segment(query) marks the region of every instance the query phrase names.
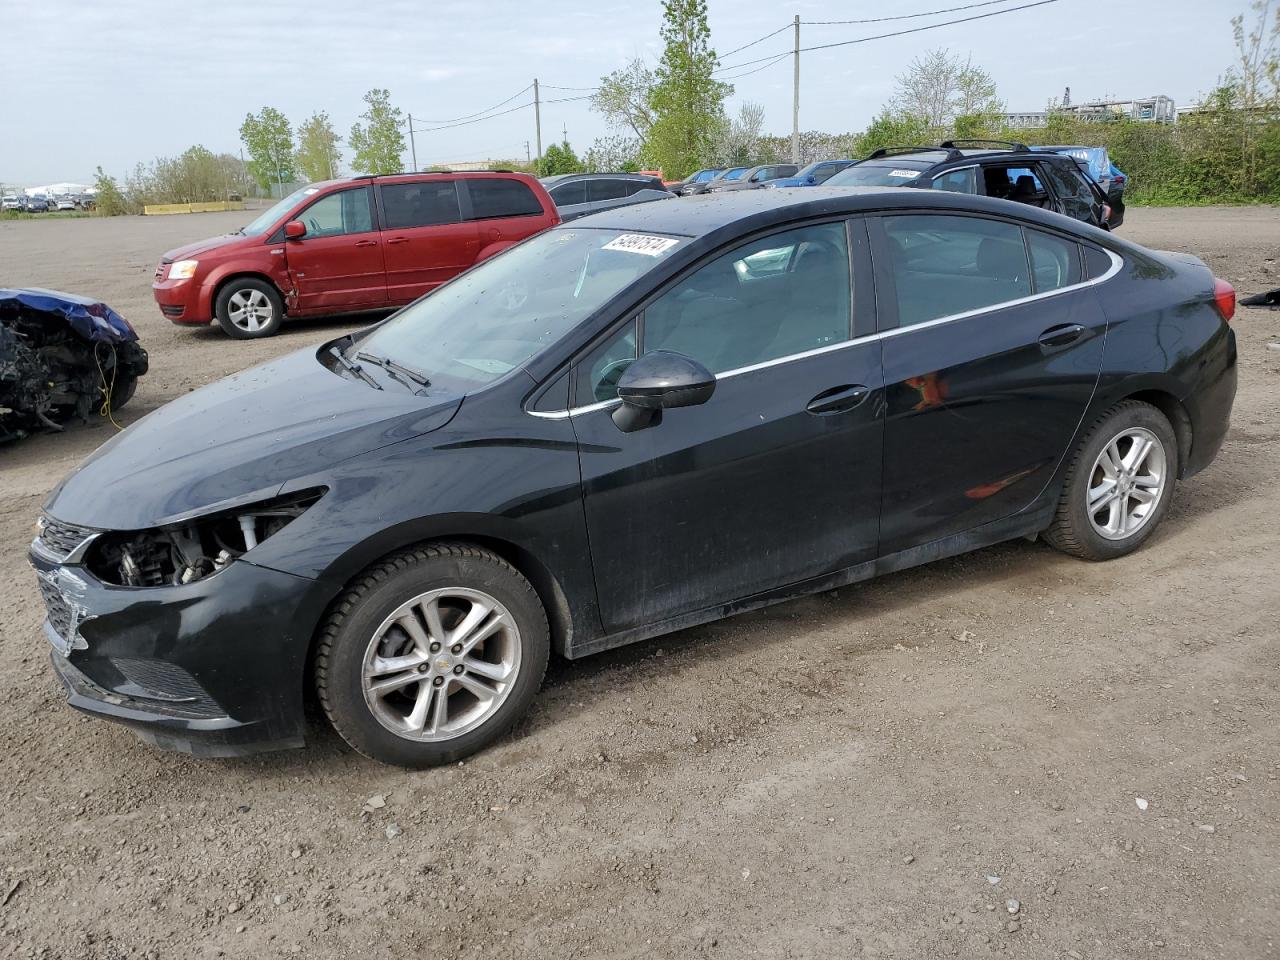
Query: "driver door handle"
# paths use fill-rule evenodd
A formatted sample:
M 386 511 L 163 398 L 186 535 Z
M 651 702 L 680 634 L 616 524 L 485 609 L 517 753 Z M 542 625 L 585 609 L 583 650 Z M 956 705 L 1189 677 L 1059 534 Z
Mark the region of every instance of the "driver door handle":
M 355 242 L 354 246 L 359 247 L 372 247 L 377 245 L 377 241 L 366 239 Z
M 392 245 L 397 244 L 408 242 L 408 238 L 404 237 L 392 237 L 386 241 L 388 245 Z
M 837 386 L 818 394 L 807 404 L 806 409 L 810 414 L 825 415 L 839 413 L 854 409 L 864 401 L 871 392 L 867 386 L 859 384 Z
M 1041 346 L 1047 348 L 1055 348 L 1068 345 L 1079 339 L 1085 332 L 1085 327 L 1078 324 L 1067 324 L 1052 327 L 1046 330 L 1039 336 L 1038 341 Z

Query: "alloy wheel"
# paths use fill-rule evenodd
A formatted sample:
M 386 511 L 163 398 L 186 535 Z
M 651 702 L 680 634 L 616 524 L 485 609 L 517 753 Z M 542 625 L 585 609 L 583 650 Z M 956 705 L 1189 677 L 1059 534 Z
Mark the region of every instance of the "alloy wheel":
M 1093 529 L 1101 536 L 1109 540 L 1124 540 L 1139 531 L 1156 511 L 1168 480 L 1166 451 L 1160 439 L 1151 431 L 1140 427 L 1130 427 L 1121 432 L 1106 445 L 1097 458 L 1091 473 L 1086 510 Z
M 450 740 L 478 727 L 494 715 L 510 693 L 521 667 L 521 642 L 515 619 L 503 604 L 485 592 L 467 588 L 451 587 L 424 592 L 401 605 L 385 619 L 368 643 L 363 661 L 362 686 L 366 705 L 382 726 L 403 738 L 418 741 Z
M 232 294 L 227 301 L 227 313 L 231 323 L 239 329 L 249 333 L 256 333 L 271 322 L 273 314 L 273 306 L 264 292 L 254 289 L 241 289 Z

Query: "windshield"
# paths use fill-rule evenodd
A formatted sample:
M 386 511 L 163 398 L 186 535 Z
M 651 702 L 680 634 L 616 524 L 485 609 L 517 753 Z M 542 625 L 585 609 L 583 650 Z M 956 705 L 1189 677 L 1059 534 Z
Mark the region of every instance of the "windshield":
M 902 186 L 910 183 L 926 169 L 923 165 L 900 161 L 886 164 L 856 164 L 843 170 L 826 180 L 827 186 Z
M 727 180 L 736 180 L 742 177 L 743 174 L 746 173 L 749 168 L 741 167 L 743 168 L 736 168 L 723 175 L 720 179 Z
M 669 257 L 684 240 L 680 238 L 601 229 L 563 227 L 540 234 L 469 271 L 401 311 L 358 344 L 361 353 L 387 357 L 425 375 L 436 386 L 462 394 L 505 375 L 565 335 L 624 288 Z
M 307 186 L 296 191 L 282 199 L 262 213 L 247 225 L 240 230 L 243 234 L 249 236 L 257 236 L 263 234 L 278 221 L 280 217 L 297 205 L 300 200 L 317 192 L 319 188 L 315 186 Z
M 691 179 L 692 181 L 697 183 L 706 182 L 715 177 L 720 171 L 715 169 L 708 169 L 697 172 Z

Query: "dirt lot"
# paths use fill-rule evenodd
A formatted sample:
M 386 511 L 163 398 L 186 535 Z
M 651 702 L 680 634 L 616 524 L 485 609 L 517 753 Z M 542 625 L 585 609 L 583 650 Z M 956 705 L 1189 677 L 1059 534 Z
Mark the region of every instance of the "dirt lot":
M 105 424 L 29 439 L 0 454 L 0 957 L 750 957 L 1262 958 L 1276 955 L 1280 928 L 1280 590 L 1280 350 L 1280 312 L 1240 311 L 1241 382 L 1232 431 L 1217 464 L 1184 485 L 1158 536 L 1136 556 L 1099 566 L 1068 559 L 1039 544 L 1018 542 L 571 664 L 555 664 L 532 715 L 511 737 L 465 765 L 416 774 L 379 766 L 353 754 L 318 724 L 309 750 L 236 761 L 202 761 L 154 751 L 120 728 L 70 712 L 47 666 L 40 602 L 23 556 L 42 497 L 58 478 L 112 432 Z M 125 422 L 206 381 L 335 334 L 343 323 L 309 323 L 253 345 L 167 324 L 150 302 L 149 275 L 165 247 L 238 225 L 244 214 L 0 224 L 0 283 L 50 286 L 101 297 L 134 321 L 154 361 Z M 1245 293 L 1279 285 L 1280 212 L 1261 209 L 1132 210 L 1123 234 L 1150 245 L 1196 252 Z M 386 806 L 361 812 L 375 793 Z

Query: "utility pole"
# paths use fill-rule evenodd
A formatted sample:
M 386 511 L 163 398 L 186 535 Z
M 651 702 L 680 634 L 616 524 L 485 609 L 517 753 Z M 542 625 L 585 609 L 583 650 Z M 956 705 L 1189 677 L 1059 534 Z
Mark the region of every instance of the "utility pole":
M 540 167 L 542 156 L 542 149 L 540 111 L 539 80 L 536 77 L 533 82 L 535 114 L 537 161 Z
M 526 150 L 526 161 L 528 165 L 532 160 L 530 146 L 530 141 L 526 139 L 524 143 Z
M 798 14 L 794 17 L 794 68 L 793 91 L 793 127 L 791 147 L 791 160 L 793 164 L 799 165 L 800 161 L 799 127 L 800 89 L 800 18 Z
M 410 113 L 408 116 L 409 129 L 411 144 L 412 172 L 416 173 L 418 169 L 416 157 L 416 143 L 414 135 L 413 118 Z

